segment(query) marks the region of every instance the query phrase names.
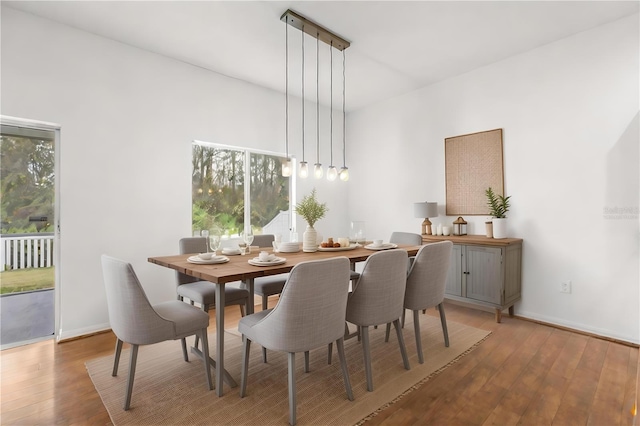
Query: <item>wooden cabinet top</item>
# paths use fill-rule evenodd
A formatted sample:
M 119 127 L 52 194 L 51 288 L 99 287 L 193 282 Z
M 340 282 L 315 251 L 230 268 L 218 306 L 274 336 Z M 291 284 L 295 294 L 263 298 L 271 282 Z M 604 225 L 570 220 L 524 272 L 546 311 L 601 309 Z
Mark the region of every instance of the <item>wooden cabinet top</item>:
M 468 235 L 460 236 L 452 235 L 446 236 L 422 235 L 422 239 L 424 243 L 428 243 L 442 241 L 450 241 L 456 244 L 474 245 L 493 246 L 505 246 L 521 244 L 523 240 L 519 238 L 508 238 L 500 239 L 488 238 L 483 235 Z

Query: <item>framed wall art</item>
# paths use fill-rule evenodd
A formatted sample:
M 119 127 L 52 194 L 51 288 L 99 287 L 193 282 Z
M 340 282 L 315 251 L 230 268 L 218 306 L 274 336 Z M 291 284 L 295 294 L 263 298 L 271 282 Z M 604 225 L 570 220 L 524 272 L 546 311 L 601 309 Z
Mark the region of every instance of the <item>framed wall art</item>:
M 485 191 L 488 187 L 492 188 L 496 194 L 504 195 L 503 158 L 503 149 L 502 128 L 481 132 L 445 138 L 446 208 L 446 215 L 487 215 L 489 210 L 487 206 Z

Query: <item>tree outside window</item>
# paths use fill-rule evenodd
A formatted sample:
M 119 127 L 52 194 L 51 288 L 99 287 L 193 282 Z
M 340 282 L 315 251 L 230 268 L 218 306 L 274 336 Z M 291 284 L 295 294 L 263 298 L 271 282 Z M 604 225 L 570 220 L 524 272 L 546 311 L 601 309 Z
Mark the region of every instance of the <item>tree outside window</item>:
M 250 225 L 254 233 L 276 233 L 285 234 L 289 232 L 290 202 L 289 179 L 281 176 L 280 170 L 283 157 L 237 149 L 201 143 L 193 143 L 192 198 L 193 202 L 192 215 L 193 230 L 218 228 L 231 236 L 240 234 L 245 228 L 245 224 Z M 245 200 L 247 204 L 249 215 L 245 211 Z

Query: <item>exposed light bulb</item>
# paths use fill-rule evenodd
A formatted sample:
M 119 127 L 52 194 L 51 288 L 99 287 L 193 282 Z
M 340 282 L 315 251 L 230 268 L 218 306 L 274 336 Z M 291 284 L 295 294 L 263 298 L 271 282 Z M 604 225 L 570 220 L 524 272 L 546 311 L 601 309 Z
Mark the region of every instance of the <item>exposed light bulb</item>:
M 339 174 L 340 179 L 345 182 L 349 180 L 349 171 L 347 167 L 342 167 Z
M 306 161 L 302 161 L 300 164 L 300 168 L 299 177 L 302 178 L 307 178 L 308 176 L 308 164 Z
M 337 169 L 335 166 L 331 166 L 328 168 L 327 175 L 327 179 L 330 181 L 334 181 L 337 177 L 338 171 L 337 173 Z
M 316 179 L 319 179 L 323 177 L 323 169 L 321 164 L 319 163 L 315 163 L 314 168 L 314 175 Z
M 291 167 L 291 162 L 288 158 L 282 165 L 282 176 L 285 177 L 290 177 L 292 172 Z

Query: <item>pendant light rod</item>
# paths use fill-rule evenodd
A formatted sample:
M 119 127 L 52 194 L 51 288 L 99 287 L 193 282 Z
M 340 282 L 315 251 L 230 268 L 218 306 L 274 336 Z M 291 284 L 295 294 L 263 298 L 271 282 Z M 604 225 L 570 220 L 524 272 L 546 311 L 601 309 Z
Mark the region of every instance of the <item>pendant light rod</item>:
M 320 117 L 319 113 L 320 109 L 319 96 L 319 38 L 317 33 L 316 38 L 316 117 L 317 135 L 316 144 L 317 142 L 316 151 L 316 162 L 314 166 L 314 176 L 318 179 L 323 178 L 323 171 L 322 166 L 320 162 L 319 150 L 320 144 Z
M 318 24 L 298 14 L 290 9 L 288 9 L 281 17 L 280 19 L 290 25 L 306 33 L 315 38 L 333 46 L 335 48 L 342 51 L 350 46 L 350 42 Z
M 304 24 L 303 26 L 303 30 L 301 34 L 301 41 L 302 63 L 302 68 L 301 72 L 302 76 L 302 121 L 302 161 L 305 162 L 305 54 L 304 31 Z
M 345 106 L 346 78 L 345 53 L 343 49 L 342 53 L 343 57 L 343 70 L 342 100 L 342 112 L 343 118 L 342 122 L 343 126 L 343 167 L 346 167 L 346 117 Z
M 331 42 L 330 47 L 330 167 L 333 167 L 333 45 Z
M 289 40 L 288 31 L 288 24 L 286 27 L 285 36 L 286 40 L 285 43 L 286 49 L 285 58 L 285 145 L 286 157 L 282 165 L 281 173 L 283 177 L 291 177 L 291 160 L 289 156 L 289 86 L 289 59 L 288 38 Z
M 286 156 L 286 160 L 289 161 L 289 154 L 288 150 L 289 144 L 289 85 L 289 65 L 288 32 L 288 25 L 285 32 L 286 38 L 285 47 L 286 45 L 285 56 L 286 57 L 285 64 L 285 112 L 286 130 L 285 134 Z

